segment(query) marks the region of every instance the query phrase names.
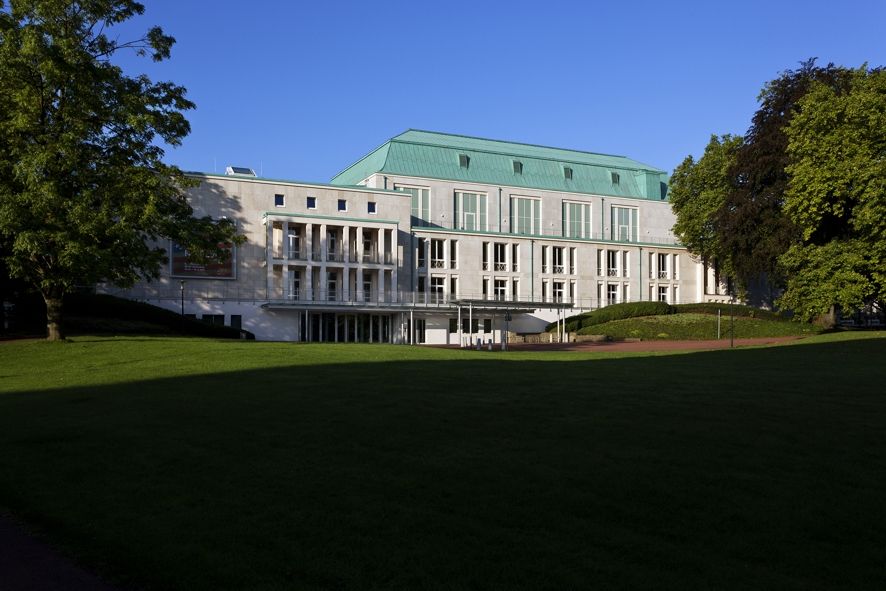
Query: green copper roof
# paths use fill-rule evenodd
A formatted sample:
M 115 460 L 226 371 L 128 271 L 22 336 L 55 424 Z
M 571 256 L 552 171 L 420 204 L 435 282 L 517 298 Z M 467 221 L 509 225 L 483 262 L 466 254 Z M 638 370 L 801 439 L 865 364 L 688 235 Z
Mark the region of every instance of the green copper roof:
M 514 187 L 658 200 L 666 199 L 667 177 L 665 172 L 626 157 L 416 130 L 408 130 L 390 140 L 334 177 L 331 184 L 355 185 L 375 173 L 450 180 Z M 467 156 L 467 167 L 463 159 L 462 155 Z M 566 169 L 572 170 L 570 179 Z

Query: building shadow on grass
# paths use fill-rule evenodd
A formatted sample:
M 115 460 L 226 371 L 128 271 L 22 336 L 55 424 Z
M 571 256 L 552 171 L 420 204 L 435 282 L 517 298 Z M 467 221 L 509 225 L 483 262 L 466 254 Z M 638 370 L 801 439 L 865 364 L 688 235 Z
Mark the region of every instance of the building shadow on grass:
M 875 588 L 883 575 L 880 540 L 886 539 L 886 464 L 883 338 L 858 341 L 663 356 L 569 361 L 483 359 L 293 366 L 0 396 L 0 500 L 114 581 L 138 586 L 187 589 L 267 586 L 305 588 L 471 588 L 556 589 L 619 586 L 746 588 L 750 586 Z

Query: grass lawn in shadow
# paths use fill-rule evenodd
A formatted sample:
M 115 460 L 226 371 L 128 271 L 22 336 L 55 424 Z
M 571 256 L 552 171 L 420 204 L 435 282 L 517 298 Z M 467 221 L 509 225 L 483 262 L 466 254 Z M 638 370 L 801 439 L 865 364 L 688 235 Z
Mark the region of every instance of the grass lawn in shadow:
M 0 344 L 0 503 L 37 526 L 84 563 L 121 583 L 160 589 L 354 589 L 785 588 L 882 588 L 886 577 L 883 542 L 886 537 L 886 397 L 883 393 L 886 334 L 816 336 L 797 345 L 673 355 L 494 353 L 387 346 L 270 344 L 180 339 L 82 339 L 69 343 Z

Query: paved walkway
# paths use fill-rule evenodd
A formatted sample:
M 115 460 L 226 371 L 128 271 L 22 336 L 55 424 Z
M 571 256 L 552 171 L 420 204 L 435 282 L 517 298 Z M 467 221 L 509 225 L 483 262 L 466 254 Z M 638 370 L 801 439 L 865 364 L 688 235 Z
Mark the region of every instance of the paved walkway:
M 6 514 L 0 514 L 0 590 L 5 591 L 112 591 L 116 589 L 81 568 L 59 552 L 27 531 Z

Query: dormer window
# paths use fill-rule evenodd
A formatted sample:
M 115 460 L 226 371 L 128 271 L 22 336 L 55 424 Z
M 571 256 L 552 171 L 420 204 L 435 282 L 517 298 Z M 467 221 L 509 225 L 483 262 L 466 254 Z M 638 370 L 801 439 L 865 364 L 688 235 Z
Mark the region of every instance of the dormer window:
M 573 169 L 570 167 L 564 167 L 563 171 L 564 173 L 564 178 L 567 180 L 572 180 L 573 176 Z
M 513 160 L 513 170 L 515 174 L 522 175 L 523 171 L 523 163 L 520 161 Z
M 470 159 L 469 155 L 463 154 L 459 154 L 459 166 L 466 169 L 469 167 Z
M 615 172 L 611 172 L 611 181 L 613 185 L 618 185 L 620 180 L 620 176 L 619 173 Z

